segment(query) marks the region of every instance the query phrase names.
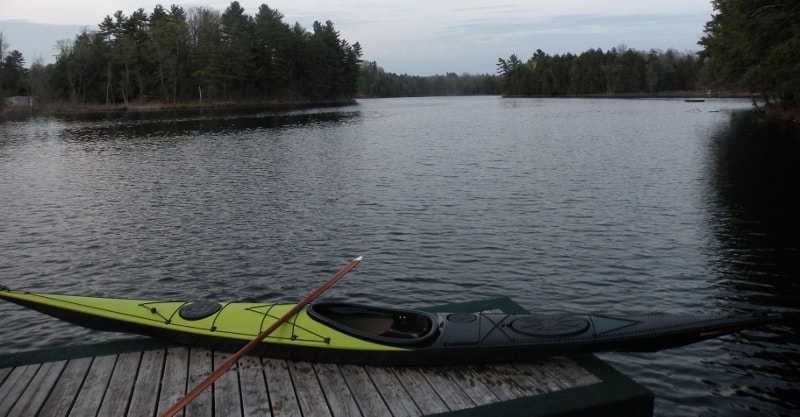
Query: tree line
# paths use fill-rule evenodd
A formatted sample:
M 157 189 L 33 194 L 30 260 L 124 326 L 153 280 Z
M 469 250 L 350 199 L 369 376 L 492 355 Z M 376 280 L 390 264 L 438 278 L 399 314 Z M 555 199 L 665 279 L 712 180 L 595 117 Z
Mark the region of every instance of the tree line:
M 46 82 L 38 86 L 47 91 L 38 91 L 29 83 L 27 93 L 75 103 L 126 104 L 133 102 L 176 102 L 201 100 L 232 101 L 278 99 L 282 100 L 335 101 L 351 100 L 357 92 L 361 47 L 358 42 L 352 45 L 340 37 L 332 22 L 315 22 L 310 32 L 297 23 L 290 25 L 284 22 L 281 13 L 262 3 L 254 17 L 247 15 L 237 0 L 233 1 L 222 13 L 207 7 L 183 8 L 174 4 L 168 9 L 158 4 L 150 14 L 140 8 L 127 16 L 121 11 L 105 17 L 96 30 L 84 30 L 72 40 L 58 41 L 56 62 L 44 68 L 34 63 L 29 73 L 42 72 Z M 23 93 L 23 87 L 12 79 L 24 75 L 23 59 L 13 51 L 3 66 L 4 90 L 7 95 Z
M 761 93 L 767 102 L 800 108 L 800 6 L 800 2 L 774 2 L 767 0 L 712 0 L 715 13 L 705 27 L 700 53 L 656 50 L 638 51 L 621 45 L 610 50 L 590 49 L 584 52 L 551 55 L 539 49 L 525 62 L 515 54 L 497 61 L 498 75 L 447 74 L 430 76 L 400 75 L 383 71 L 375 62 L 361 62 L 362 46 L 342 40 L 331 22 L 314 22 L 312 30 L 283 22 L 283 14 L 262 4 L 253 18 L 247 15 L 236 0 L 222 13 L 206 7 L 182 8 L 156 6 L 150 14 L 139 8 L 127 17 L 121 10 L 105 18 L 95 30 L 84 30 L 72 40 L 58 41 L 56 63 L 45 66 L 38 57 L 28 69 L 20 51 L 7 52 L 7 44 L 0 32 L 0 96 L 33 95 L 40 101 L 69 101 L 73 103 L 126 104 L 133 102 L 185 102 L 199 100 L 241 101 L 246 100 L 325 101 L 349 100 L 356 96 L 377 97 L 502 94 L 507 96 L 614 95 L 657 95 L 664 92 L 728 89 Z
M 467 74 L 460 75 L 451 72 L 444 75 L 418 76 L 404 74 L 388 73 L 382 68 L 377 65 L 376 61 L 362 63 L 358 87 L 359 95 L 366 97 L 406 97 L 484 95 L 496 95 L 500 94 L 499 84 L 496 76 L 488 74 L 475 75 Z
M 509 96 L 523 96 L 538 95 L 542 96 L 644 94 L 653 95 L 667 91 L 688 91 L 696 89 L 701 63 L 694 53 L 680 53 L 673 49 L 665 51 L 651 50 L 647 52 L 639 51 L 621 45 L 604 52 L 602 49 L 591 49 L 579 54 L 550 55 L 539 49 L 527 61 L 523 61 L 514 53 L 507 59 L 499 58 L 497 65 L 498 71 L 501 75 L 500 85 L 503 94 Z

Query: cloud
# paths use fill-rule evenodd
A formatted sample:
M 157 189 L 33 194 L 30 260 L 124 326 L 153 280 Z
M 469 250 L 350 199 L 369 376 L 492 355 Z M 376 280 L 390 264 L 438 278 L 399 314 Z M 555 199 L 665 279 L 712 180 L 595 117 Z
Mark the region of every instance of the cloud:
M 479 73 L 494 73 L 498 57 L 507 57 L 513 53 L 525 59 L 539 48 L 550 54 L 580 53 L 590 49 L 600 48 L 605 50 L 624 44 L 631 48 L 642 50 L 675 48 L 682 51 L 688 49 L 697 50 L 696 42 L 702 32 L 703 21 L 692 15 L 645 15 L 629 16 L 580 14 L 537 18 L 529 20 L 520 19 L 501 21 L 486 19 L 460 22 L 437 28 L 426 36 L 437 41 L 425 43 L 425 51 L 415 52 L 416 59 L 411 61 L 406 54 L 382 54 L 378 51 L 364 48 L 369 59 L 373 59 L 389 71 L 413 73 L 416 66 L 423 64 L 434 70 L 427 73 L 443 73 L 449 71 Z
M 72 39 L 82 30 L 84 26 L 74 25 L 57 25 L 33 23 L 23 20 L 0 20 L 0 30 L 3 34 L 4 41 L 8 44 L 8 51 L 17 50 L 21 51 L 28 67 L 37 58 L 41 59 L 43 64 L 55 63 L 54 57 L 57 53 L 56 44 L 59 40 Z

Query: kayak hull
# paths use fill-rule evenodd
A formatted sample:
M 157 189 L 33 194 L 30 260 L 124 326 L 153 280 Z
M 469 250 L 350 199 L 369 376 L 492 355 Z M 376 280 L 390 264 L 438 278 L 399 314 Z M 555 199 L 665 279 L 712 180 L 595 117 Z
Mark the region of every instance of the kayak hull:
M 437 365 L 527 361 L 554 355 L 611 351 L 649 352 L 686 345 L 781 319 L 780 315 L 763 313 L 728 316 L 696 316 L 655 314 L 628 316 L 566 314 L 562 315 L 528 315 L 497 313 L 434 313 L 342 303 L 317 302 L 307 306 L 280 326 L 250 353 L 255 355 L 306 361 L 376 365 Z M 22 292 L 2 289 L 0 297 L 20 305 L 81 326 L 98 330 L 140 334 L 188 346 L 198 346 L 233 352 L 237 351 L 292 308 L 292 304 L 228 303 L 138 300 Z

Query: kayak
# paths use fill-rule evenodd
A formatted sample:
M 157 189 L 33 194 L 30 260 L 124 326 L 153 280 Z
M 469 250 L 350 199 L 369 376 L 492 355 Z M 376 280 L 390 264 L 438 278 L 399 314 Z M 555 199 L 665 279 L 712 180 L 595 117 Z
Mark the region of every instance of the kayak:
M 686 345 L 781 319 L 780 313 L 761 313 L 734 315 L 681 315 L 647 314 L 631 316 L 570 314 L 553 315 L 476 312 L 431 313 L 422 311 L 339 302 L 314 302 L 307 305 L 281 325 L 249 353 L 256 355 L 306 361 L 378 365 L 435 365 L 527 361 L 553 355 L 610 351 L 633 352 L 649 352 Z M 1 298 L 75 324 L 93 329 L 141 334 L 180 344 L 236 352 L 296 305 L 234 302 L 222 303 L 207 301 L 155 301 L 24 292 L 0 288 Z

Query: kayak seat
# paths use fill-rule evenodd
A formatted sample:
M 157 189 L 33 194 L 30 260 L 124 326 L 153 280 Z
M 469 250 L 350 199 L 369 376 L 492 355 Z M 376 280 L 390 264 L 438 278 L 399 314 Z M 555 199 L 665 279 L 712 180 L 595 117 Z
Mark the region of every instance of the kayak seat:
M 336 302 L 311 303 L 307 308 L 309 316 L 335 329 L 355 337 L 376 342 L 395 345 L 405 345 L 423 343 L 429 339 L 435 334 L 437 329 L 435 316 L 426 312 L 374 307 L 356 304 Z
M 416 317 L 410 317 L 405 314 L 396 314 L 392 321 L 391 327 L 383 333 L 380 336 L 404 339 L 417 339 L 428 333 L 433 324 L 431 320 L 425 315 L 416 315 Z

